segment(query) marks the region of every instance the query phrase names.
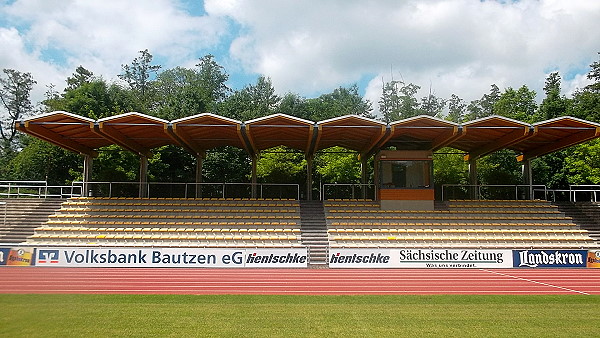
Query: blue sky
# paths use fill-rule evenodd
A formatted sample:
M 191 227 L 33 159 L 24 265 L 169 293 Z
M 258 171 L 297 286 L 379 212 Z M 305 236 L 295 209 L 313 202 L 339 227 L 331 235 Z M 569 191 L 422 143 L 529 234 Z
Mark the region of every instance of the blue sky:
M 358 83 L 361 94 L 376 104 L 381 93 L 382 81 L 403 79 L 421 86 L 423 96 L 431 89 L 436 95 L 447 98 L 454 93 L 468 101 L 479 98 L 495 83 L 501 88 L 527 86 L 537 91 L 540 100 L 545 77 L 550 71 L 559 71 L 563 77 L 563 93 L 568 94 L 588 83 L 585 77 L 590 63 L 597 60 L 600 49 L 600 0 L 527 0 L 515 1 L 430 0 L 382 1 L 348 0 L 310 1 L 286 0 L 25 0 L 0 0 L 0 67 L 32 73 L 38 83 L 34 91 L 34 100 L 41 100 L 48 84 L 53 83 L 59 90 L 65 87 L 65 80 L 79 64 L 110 81 L 116 81 L 122 65 L 130 63 L 140 50 L 148 49 L 165 70 L 176 66 L 192 67 L 202 55 L 213 54 L 230 75 L 230 86 L 236 90 L 254 82 L 259 75 L 269 76 L 280 95 L 291 91 L 310 98 L 329 92 L 338 87 Z

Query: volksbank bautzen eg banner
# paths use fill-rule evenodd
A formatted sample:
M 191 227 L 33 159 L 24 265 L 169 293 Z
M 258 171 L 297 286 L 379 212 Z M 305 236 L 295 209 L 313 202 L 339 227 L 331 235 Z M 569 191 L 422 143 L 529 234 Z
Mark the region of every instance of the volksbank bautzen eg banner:
M 513 268 L 513 254 L 512 250 L 487 250 L 465 249 L 331 249 L 329 256 L 329 266 L 332 268 Z
M 271 268 L 306 268 L 308 263 L 306 248 L 273 248 L 269 249 L 201 248 L 107 248 L 101 247 L 91 248 L 37 248 L 35 256 L 35 266 L 71 267 L 187 267 L 198 268 L 207 267 L 230 268 L 250 268 L 254 267 Z

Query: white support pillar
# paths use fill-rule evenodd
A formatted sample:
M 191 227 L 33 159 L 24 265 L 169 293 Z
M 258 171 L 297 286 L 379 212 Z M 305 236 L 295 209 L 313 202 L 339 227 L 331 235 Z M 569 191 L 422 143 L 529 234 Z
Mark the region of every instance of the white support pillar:
M 367 185 L 366 187 L 367 181 L 367 159 L 365 156 L 361 156 L 361 162 L 360 160 L 361 168 L 361 183 L 362 199 L 366 199 L 367 193 Z
M 313 164 L 314 156 L 309 156 L 306 158 L 307 162 L 307 175 L 306 186 L 307 184 L 306 191 L 306 196 L 305 200 L 311 201 L 312 199 L 312 195 L 313 175 Z
M 473 199 L 479 199 L 477 175 L 477 159 L 475 158 L 470 158 L 469 161 L 469 181 L 470 189 L 469 187 L 470 194 L 470 198 Z
M 148 161 L 147 157 L 142 155 L 140 158 L 139 180 L 139 197 L 142 198 L 147 198 L 148 196 L 148 192 L 147 188 L 148 184 L 147 179 Z
M 252 156 L 252 160 L 251 181 L 251 197 L 253 198 L 257 198 L 257 168 L 258 154 L 253 154 Z
M 89 197 L 91 196 L 91 192 L 89 184 L 92 178 L 93 157 L 89 155 L 84 155 L 83 172 L 83 184 L 82 188 L 81 195 L 85 197 Z
M 203 156 L 201 155 L 197 155 L 196 158 L 196 166 L 195 179 L 195 183 L 197 183 L 195 186 L 195 197 L 197 198 L 201 198 L 202 196 L 202 186 L 203 185 L 199 184 L 203 182 L 202 176 L 203 158 Z
M 533 193 L 533 181 L 532 174 L 531 159 L 527 159 L 522 162 L 522 169 L 523 183 L 528 186 L 526 199 L 532 199 L 534 198 Z

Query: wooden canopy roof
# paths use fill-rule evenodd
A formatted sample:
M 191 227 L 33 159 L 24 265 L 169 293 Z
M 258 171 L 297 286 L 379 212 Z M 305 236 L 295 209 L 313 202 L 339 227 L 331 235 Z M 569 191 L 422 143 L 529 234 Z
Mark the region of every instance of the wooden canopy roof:
M 569 117 L 562 117 L 537 123 L 532 125 L 500 116 L 494 116 L 459 124 L 427 116 L 420 116 L 393 122 L 389 124 L 355 115 L 349 115 L 318 122 L 314 122 L 283 114 L 275 114 L 244 122 L 206 113 L 175 120 L 171 122 L 139 113 L 129 113 L 108 117 L 97 121 L 62 111 L 57 111 L 36 116 L 17 122 L 16 127 L 21 131 L 69 150 L 91 156 L 97 156 L 97 149 L 114 143 L 139 155 L 148 156 L 153 148 L 171 144 L 180 146 L 200 157 L 208 150 L 224 146 L 231 146 L 244 149 L 252 154 L 281 145 L 302 151 L 311 157 L 316 151 L 335 146 L 339 146 L 359 152 L 363 156 L 369 156 L 380 149 L 394 145 L 397 149 L 436 150 L 446 146 L 464 151 L 466 160 L 481 157 L 501 149 L 512 149 L 519 153 L 518 160 L 527 160 L 596 138 L 600 136 L 600 124 Z

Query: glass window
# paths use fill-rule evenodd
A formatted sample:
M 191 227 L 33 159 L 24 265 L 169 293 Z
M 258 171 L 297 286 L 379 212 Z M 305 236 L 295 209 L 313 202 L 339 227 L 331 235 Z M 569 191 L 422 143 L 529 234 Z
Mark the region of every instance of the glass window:
M 381 188 L 431 188 L 432 165 L 432 161 L 422 160 L 406 160 L 404 161 L 381 161 L 380 166 Z

